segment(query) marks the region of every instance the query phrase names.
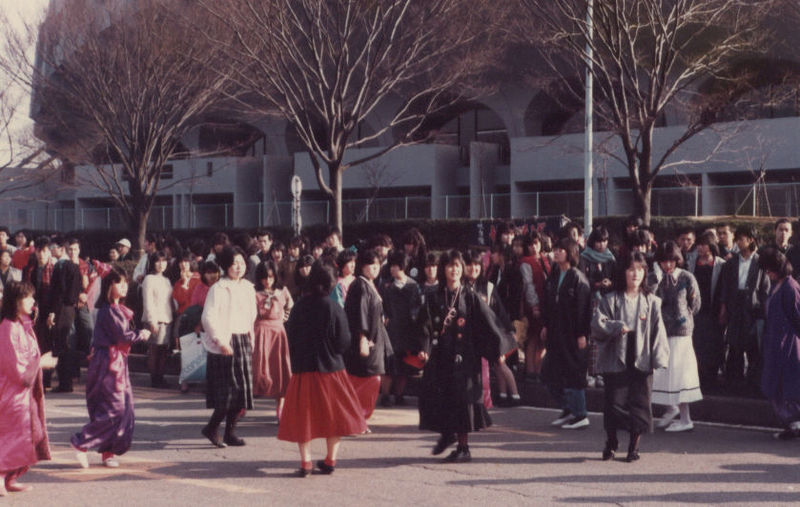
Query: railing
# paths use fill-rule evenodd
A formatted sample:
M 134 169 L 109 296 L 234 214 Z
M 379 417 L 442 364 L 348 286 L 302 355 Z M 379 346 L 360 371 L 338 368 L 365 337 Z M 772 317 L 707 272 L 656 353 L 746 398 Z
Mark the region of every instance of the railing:
M 750 185 L 710 186 L 705 189 L 698 186 L 652 189 L 651 208 L 654 216 L 744 215 L 749 216 L 800 216 L 800 183 Z M 168 205 L 153 207 L 147 225 L 154 230 L 166 230 L 174 228 L 213 228 L 287 226 L 291 225 L 291 201 L 279 201 L 265 204 L 260 202 L 246 203 L 192 204 L 184 207 Z M 400 219 L 425 219 L 435 216 L 447 219 L 470 218 L 471 199 L 470 195 L 446 195 L 434 198 L 423 196 L 343 200 L 342 210 L 345 223 Z M 122 211 L 117 208 L 29 208 L 8 206 L 0 215 L 0 225 L 6 225 L 13 230 L 22 228 L 46 230 L 119 229 L 127 226 Z M 552 191 L 548 192 L 521 192 L 514 196 L 517 216 L 543 216 L 554 215 L 581 216 L 583 212 L 583 191 Z M 628 214 L 633 207 L 633 195 L 629 189 L 618 189 L 607 193 L 601 191 L 596 195 L 600 214 Z M 512 195 L 507 192 L 481 195 L 477 214 L 482 218 L 510 218 Z M 303 225 L 331 222 L 333 217 L 332 205 L 326 200 L 302 200 Z

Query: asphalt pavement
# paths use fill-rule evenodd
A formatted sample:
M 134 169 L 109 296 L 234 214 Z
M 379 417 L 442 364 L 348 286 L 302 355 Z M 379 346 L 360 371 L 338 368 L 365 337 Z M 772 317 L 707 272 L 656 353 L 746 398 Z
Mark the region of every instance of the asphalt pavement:
M 35 465 L 23 480 L 35 487 L 29 492 L 12 494 L 0 502 L 9 505 L 145 505 L 149 506 L 320 505 L 540 505 L 563 504 L 714 504 L 739 505 L 800 503 L 800 442 L 775 441 L 770 429 L 698 423 L 691 433 L 668 434 L 661 431 L 643 437 L 640 462 L 628 463 L 618 460 L 602 462 L 600 456 L 604 440 L 601 415 L 592 413 L 589 429 L 568 431 L 549 426 L 559 412 L 546 408 L 522 407 L 491 410 L 495 425 L 471 436 L 472 463 L 448 464 L 429 454 L 437 436 L 417 429 L 418 417 L 413 397 L 408 407 L 378 408 L 369 423 L 372 433 L 344 439 L 335 472 L 329 476 L 316 473 L 304 479 L 291 476 L 300 463 L 296 445 L 276 440 L 277 428 L 273 400 L 256 399 L 256 408 L 242 420 L 239 433 L 248 443 L 244 448 L 215 449 L 199 433 L 210 414 L 199 388 L 183 396 L 176 390 L 161 390 L 144 387 L 146 376 L 135 374 L 136 430 L 132 450 L 120 458 L 120 469 L 104 468 L 98 454 L 90 454 L 91 468 L 81 470 L 68 443 L 70 435 L 88 421 L 82 392 L 47 395 L 47 418 L 54 460 Z M 312 443 L 314 460 L 324 458 L 324 440 Z M 621 447 L 625 447 L 628 435 L 620 434 Z

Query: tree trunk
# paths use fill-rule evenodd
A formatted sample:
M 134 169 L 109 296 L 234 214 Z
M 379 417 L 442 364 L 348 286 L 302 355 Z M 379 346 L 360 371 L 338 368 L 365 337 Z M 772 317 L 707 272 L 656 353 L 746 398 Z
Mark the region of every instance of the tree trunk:
M 651 221 L 651 199 L 652 185 L 649 183 L 640 186 L 634 189 L 634 198 L 635 214 L 642 218 L 644 225 L 649 226 Z
M 150 210 L 137 210 L 134 215 L 132 227 L 132 233 L 135 240 L 134 246 L 136 247 L 136 251 L 139 257 L 144 253 L 144 246 Z
M 333 211 L 333 223 L 339 230 L 343 232 L 342 205 L 342 171 L 339 165 L 329 167 L 329 180 L 331 189 L 333 193 L 331 200 Z

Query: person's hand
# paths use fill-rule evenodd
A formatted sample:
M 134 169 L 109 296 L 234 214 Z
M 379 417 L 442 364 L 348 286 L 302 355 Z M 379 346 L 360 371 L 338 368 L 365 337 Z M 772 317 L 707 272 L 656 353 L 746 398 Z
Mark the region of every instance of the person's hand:
M 579 336 L 577 339 L 577 345 L 579 350 L 584 350 L 587 346 L 587 340 L 585 336 Z
M 630 331 L 627 327 L 623 325 L 621 332 L 622 335 L 624 335 L 630 332 Z
M 228 345 L 221 345 L 221 351 L 222 355 L 227 356 L 232 356 L 233 352 L 232 348 Z
M 420 360 L 424 362 L 427 362 L 429 355 L 424 351 L 420 351 L 417 355 Z
M 49 313 L 47 319 L 47 327 L 49 328 L 53 328 L 55 324 L 55 314 L 53 313 Z
M 149 329 L 142 329 L 141 331 L 141 335 L 143 339 L 144 340 L 148 340 L 150 337 L 152 333 L 151 332 Z

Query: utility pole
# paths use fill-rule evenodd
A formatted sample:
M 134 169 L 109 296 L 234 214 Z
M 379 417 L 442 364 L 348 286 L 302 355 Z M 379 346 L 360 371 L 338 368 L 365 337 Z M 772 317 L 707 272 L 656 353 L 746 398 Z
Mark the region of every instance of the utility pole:
M 591 233 L 593 219 L 593 85 L 592 68 L 593 50 L 592 46 L 593 32 L 593 0 L 587 0 L 587 9 L 586 20 L 587 28 L 585 106 L 585 130 L 584 185 L 584 231 L 587 236 Z

